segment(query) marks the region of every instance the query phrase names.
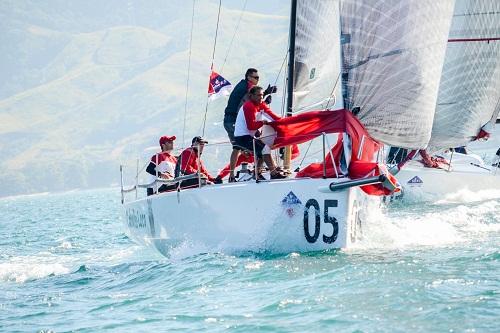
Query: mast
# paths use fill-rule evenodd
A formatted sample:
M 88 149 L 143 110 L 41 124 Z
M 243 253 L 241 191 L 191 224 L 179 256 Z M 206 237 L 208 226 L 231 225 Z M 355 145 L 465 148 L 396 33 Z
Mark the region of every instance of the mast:
M 286 113 L 285 116 L 288 117 L 292 115 L 293 100 L 294 74 L 295 52 L 295 46 L 296 22 L 297 0 L 292 0 L 291 3 L 290 26 L 289 39 L 288 62 L 287 89 Z M 291 153 L 291 149 L 290 145 L 285 147 L 284 162 L 284 169 L 290 169 Z

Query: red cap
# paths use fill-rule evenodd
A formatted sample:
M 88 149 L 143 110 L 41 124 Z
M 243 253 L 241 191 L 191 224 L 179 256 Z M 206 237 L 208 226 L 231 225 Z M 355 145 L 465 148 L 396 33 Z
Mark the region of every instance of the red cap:
M 164 144 L 169 141 L 174 141 L 176 138 L 176 136 L 163 136 L 161 137 L 160 137 L 159 141 L 160 147 L 163 143 Z

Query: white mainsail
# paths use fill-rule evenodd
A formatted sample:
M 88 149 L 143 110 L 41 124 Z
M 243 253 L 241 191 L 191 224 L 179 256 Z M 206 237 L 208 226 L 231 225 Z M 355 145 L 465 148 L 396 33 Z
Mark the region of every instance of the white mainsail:
M 483 0 L 479 1 L 463 0 L 457 0 L 452 23 L 440 87 L 430 146 L 432 150 L 461 146 L 472 140 L 478 133 L 481 127 L 490 121 L 494 123 L 500 110 L 500 40 L 491 40 L 500 37 L 500 0 Z
M 320 0 L 297 1 L 296 29 L 294 75 L 294 92 L 293 111 L 301 111 L 315 109 L 332 109 L 336 102 L 341 102 L 340 63 L 340 31 L 339 0 L 324 1 Z
M 446 46 L 455 1 L 415 0 L 342 0 L 341 5 L 341 15 L 343 63 L 343 88 L 345 107 L 351 109 L 359 107 L 358 117 L 373 138 L 389 145 L 415 149 L 426 147 L 430 138 Z

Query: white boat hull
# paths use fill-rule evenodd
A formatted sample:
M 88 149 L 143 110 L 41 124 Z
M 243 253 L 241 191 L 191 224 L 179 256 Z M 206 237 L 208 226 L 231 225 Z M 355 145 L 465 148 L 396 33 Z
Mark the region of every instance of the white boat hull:
M 451 157 L 452 162 L 450 169 L 427 168 L 421 163 L 417 161 L 413 161 L 407 164 L 396 176 L 399 182 L 402 186 L 402 192 L 398 194 L 399 198 L 407 198 L 413 201 L 439 200 L 463 191 L 476 192 L 487 190 L 500 190 L 500 169 L 495 173 L 494 167 L 485 165 L 481 159 L 475 155 L 466 155 L 455 153 L 453 157 L 449 155 L 444 156 L 448 161 Z
M 259 182 L 246 182 L 208 186 L 176 192 L 168 192 L 130 202 L 125 204 L 125 223 L 129 236 L 137 242 L 152 247 L 168 257 L 170 249 L 180 243 L 187 242 L 203 246 L 211 250 L 258 251 L 288 252 L 297 251 L 314 251 L 349 247 L 359 235 L 363 217 L 363 207 L 367 206 L 368 197 L 357 187 L 329 193 L 321 192 L 317 189 L 331 183 L 332 179 L 291 179 L 286 180 Z

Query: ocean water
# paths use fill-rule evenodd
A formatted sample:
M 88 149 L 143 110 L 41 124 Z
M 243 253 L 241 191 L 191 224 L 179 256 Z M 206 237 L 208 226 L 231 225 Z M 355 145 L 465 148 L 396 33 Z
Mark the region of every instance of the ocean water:
M 314 253 L 200 253 L 195 244 L 173 248 L 168 259 L 135 244 L 124 233 L 118 189 L 108 189 L 4 198 L 0 200 L 0 332 L 281 332 L 500 332 L 500 190 L 477 194 L 461 193 L 430 203 L 396 203 L 382 212 L 373 211 L 364 229 L 364 237 L 354 249 Z

